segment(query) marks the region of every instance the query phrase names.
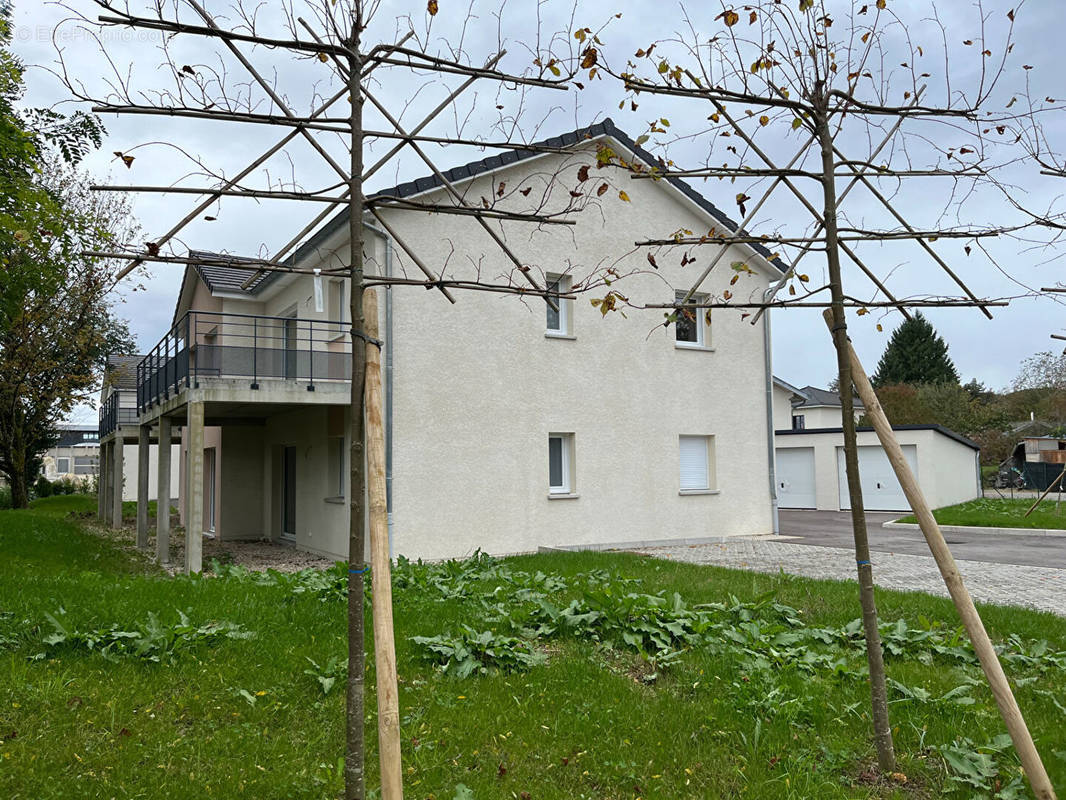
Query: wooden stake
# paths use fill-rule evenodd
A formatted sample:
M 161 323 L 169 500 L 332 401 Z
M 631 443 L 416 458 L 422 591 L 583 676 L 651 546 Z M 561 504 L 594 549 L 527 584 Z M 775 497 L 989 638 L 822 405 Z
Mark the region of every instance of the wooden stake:
M 392 611 L 391 570 L 387 513 L 385 446 L 382 403 L 381 354 L 379 345 L 366 342 L 366 377 L 365 388 L 367 475 L 372 585 L 372 601 L 378 716 L 380 770 L 382 786 L 381 800 L 403 800 L 397 671 Z M 376 293 L 372 288 L 364 292 L 365 331 L 369 339 L 378 339 L 378 317 Z
M 870 419 L 915 515 L 978 657 L 1030 784 L 1038 800 L 1055 800 L 1056 795 L 987 632 L 961 577 L 949 548 L 904 456 L 898 441 L 855 352 L 849 341 L 847 345 L 854 385 L 864 404 L 866 416 Z M 832 319 L 827 311 L 825 318 L 828 325 L 832 326 Z
M 1056 485 L 1060 485 L 1060 496 L 1061 494 L 1061 483 L 1064 477 L 1066 477 L 1066 466 L 1059 475 L 1048 487 L 1038 499 L 1034 502 L 1023 516 L 1023 518 L 1028 517 L 1037 507 L 1048 494 L 1054 489 Z

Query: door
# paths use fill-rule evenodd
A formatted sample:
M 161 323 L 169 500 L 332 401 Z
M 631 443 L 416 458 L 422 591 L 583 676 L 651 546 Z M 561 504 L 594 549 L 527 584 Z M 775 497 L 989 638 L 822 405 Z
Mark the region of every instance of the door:
M 816 508 L 815 469 L 814 448 L 776 448 L 776 474 L 778 503 L 780 508 L 789 508 L 812 509 Z
M 296 533 L 296 447 L 285 447 L 283 451 L 282 464 L 282 496 L 281 535 L 285 537 L 294 538 Z
M 910 507 L 883 448 L 876 446 L 858 446 L 859 474 L 864 506 L 868 511 L 908 511 Z M 843 447 L 837 447 L 839 497 L 841 510 L 850 510 L 850 505 Z M 916 445 L 902 445 L 904 456 L 914 474 L 918 477 L 916 450 Z
M 284 320 L 284 377 L 288 379 L 293 379 L 297 378 L 297 349 L 298 345 L 297 330 L 297 320 L 294 318 Z
M 203 489 L 204 505 L 204 529 L 208 532 L 216 532 L 216 516 L 217 502 L 215 490 L 216 484 L 216 449 L 212 447 L 204 450 L 204 485 Z

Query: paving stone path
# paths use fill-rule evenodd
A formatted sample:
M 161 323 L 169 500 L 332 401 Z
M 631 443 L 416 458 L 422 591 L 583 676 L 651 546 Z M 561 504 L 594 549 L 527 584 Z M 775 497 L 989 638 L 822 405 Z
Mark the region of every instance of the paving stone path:
M 660 558 L 702 564 L 709 564 L 766 573 L 784 572 L 805 577 L 845 580 L 855 580 L 854 552 L 843 548 L 803 545 L 763 538 L 739 537 L 722 543 L 641 548 L 634 552 Z M 957 565 L 975 601 L 1004 605 L 1020 605 L 1066 616 L 1066 569 L 1026 566 L 959 560 Z M 873 552 L 872 557 L 875 583 L 882 588 L 907 591 L 921 591 L 947 597 L 948 593 L 932 557 L 880 552 Z

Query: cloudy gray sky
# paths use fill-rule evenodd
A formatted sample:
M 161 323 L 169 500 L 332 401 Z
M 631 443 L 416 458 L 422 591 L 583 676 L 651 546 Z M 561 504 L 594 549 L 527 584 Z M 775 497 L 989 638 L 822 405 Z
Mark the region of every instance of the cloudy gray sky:
M 390 40 L 412 20 L 433 51 L 460 40 L 471 60 L 482 61 L 502 39 L 509 52 L 503 67 L 519 71 L 531 62 L 538 22 L 543 35 L 586 25 L 596 28 L 619 10 L 604 34 L 607 56 L 616 67 L 652 41 L 695 33 L 703 40 L 723 30 L 718 7 L 691 2 L 687 22 L 680 4 L 645 1 L 614 4 L 553 2 L 465 3 L 439 0 L 441 11 L 429 29 L 423 0 L 382 2 L 367 40 Z M 498 117 L 518 114 L 518 126 L 526 137 L 553 135 L 610 116 L 634 137 L 645 131 L 651 119 L 670 118 L 670 134 L 653 137 L 680 166 L 733 161 L 715 136 L 685 136 L 703 131 L 710 110 L 704 103 L 640 96 L 638 111 L 618 107 L 625 93 L 609 79 L 592 81 L 585 91 L 501 93 L 486 83 L 466 94 L 454 113 L 442 115 L 434 131 L 445 136 L 462 123 L 465 136 L 488 136 Z M 69 0 L 66 8 L 39 0 L 15 0 L 15 52 L 28 64 L 26 104 L 40 107 L 61 102 L 71 94 L 54 74 L 59 46 L 69 75 L 98 96 L 117 80 L 112 65 L 138 89 L 172 85 L 157 33 L 110 29 L 104 32 L 103 49 L 71 17 L 72 8 L 94 18 L 98 8 L 88 0 Z M 110 133 L 101 151 L 88 159 L 86 169 L 114 183 L 171 183 L 194 171 L 189 153 L 219 172 L 232 174 L 287 131 L 270 127 L 113 115 L 104 119 Z M 1017 299 L 987 320 L 977 309 L 936 309 L 925 312 L 946 340 L 963 380 L 975 378 L 997 389 L 1010 383 L 1022 358 L 1053 346 L 1047 335 L 1066 326 L 1066 308 L 1052 298 Z M 1030 0 L 1017 12 L 1013 47 L 989 108 L 1001 111 L 1012 96 L 1028 91 L 1038 99 L 1061 92 L 1060 33 L 1066 18 L 1061 0 Z M 995 264 L 974 248 L 967 257 L 959 240 L 941 240 L 933 246 L 979 296 L 1004 298 L 1064 280 L 1060 250 L 1005 238 L 987 243 Z M 981 53 L 963 41 L 982 41 L 979 7 L 969 2 L 939 4 L 940 26 L 929 19 L 930 4 L 896 2 L 889 5 L 913 20 L 910 43 L 923 46 L 930 101 L 944 98 L 944 41 L 951 57 L 952 91 L 970 91 L 980 80 Z M 287 241 L 317 209 L 233 199 L 210 212 L 217 220 L 195 222 L 181 237 L 186 246 L 246 253 L 266 253 Z M 918 178 L 903 186 L 881 186 L 917 226 L 1006 224 L 1019 218 L 997 192 L 982 191 L 963 197 L 943 178 Z M 773 314 L 775 373 L 795 385 L 824 385 L 836 371 L 831 343 L 817 311 L 796 309 Z M 131 284 L 116 299 L 143 349 L 153 347 L 170 323 L 182 268 L 157 264 L 135 290 Z M 958 292 L 913 242 L 860 246 L 859 253 L 899 296 Z M 315 96 L 338 89 L 325 66 L 313 61 L 296 62 L 267 50 L 251 54 L 256 66 L 271 77 L 299 113 L 307 113 Z M 241 67 L 213 43 L 185 36 L 171 43 L 170 56 L 204 74 L 210 69 L 224 70 L 231 91 L 249 92 Z M 966 144 L 958 130 L 924 124 L 908 125 L 910 139 L 891 153 L 893 165 L 927 166 L 937 159 L 933 147 Z M 411 75 L 390 74 L 377 89 L 396 106 L 408 102 L 404 120 L 414 120 L 439 101 L 446 89 Z M 193 206 L 193 197 L 173 194 L 136 196 L 133 208 L 148 238 L 161 234 Z M 1034 167 L 1006 170 L 1012 194 L 1033 208 L 1059 207 L 1066 180 L 1040 176 Z M 296 178 L 305 186 L 324 186 L 336 181 L 305 146 L 295 146 L 287 158 L 271 161 L 267 175 L 274 182 Z M 750 227 L 757 232 L 800 233 L 809 229 L 810 217 L 794 200 L 778 191 Z M 860 356 L 872 369 L 900 315 L 875 313 L 851 320 L 851 332 Z M 985 40 L 998 64 L 1012 2 L 985 2 Z M 844 210 L 855 227 L 895 227 L 858 188 Z M 910 73 L 901 30 L 887 33 L 885 63 L 896 88 Z M 733 217 L 738 216 L 734 198 L 740 188 L 725 181 L 699 181 L 695 186 Z M 762 146 L 785 161 L 801 142 L 787 125 L 768 128 Z M 421 164 L 404 157 L 374 178 L 378 187 L 424 174 Z M 870 149 L 868 133 L 849 127 L 838 140 L 847 153 L 862 158 Z M 454 149 L 434 153 L 442 168 L 481 157 L 482 152 Z M 802 267 L 816 285 L 825 276 L 824 255 L 812 252 Z M 872 297 L 870 284 L 849 266 L 844 283 L 856 295 Z M 830 13 L 842 15 L 833 32 L 841 30 L 859 3 L 829 2 Z M 142 144 L 129 171 L 111 155 Z M 1062 140 L 1064 125 L 1051 114 L 1046 122 L 1053 143 Z M 212 12 L 225 16 L 230 2 L 205 2 Z M 259 14 L 265 25 L 276 5 L 260 4 Z M 95 421 L 92 411 L 80 410 L 77 421 Z M 185 185 L 204 185 L 204 178 L 190 177 Z M 468 7 L 475 17 L 462 29 Z

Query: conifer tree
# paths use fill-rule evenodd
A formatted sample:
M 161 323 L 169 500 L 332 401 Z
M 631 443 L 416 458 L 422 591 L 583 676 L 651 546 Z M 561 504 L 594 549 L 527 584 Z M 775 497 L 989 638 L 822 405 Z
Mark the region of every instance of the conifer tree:
M 905 321 L 894 331 L 871 379 L 874 388 L 895 384 L 957 384 L 959 379 L 956 369 L 948 354 L 948 345 L 921 313 L 917 313 L 913 318 Z

